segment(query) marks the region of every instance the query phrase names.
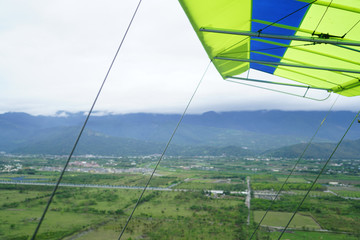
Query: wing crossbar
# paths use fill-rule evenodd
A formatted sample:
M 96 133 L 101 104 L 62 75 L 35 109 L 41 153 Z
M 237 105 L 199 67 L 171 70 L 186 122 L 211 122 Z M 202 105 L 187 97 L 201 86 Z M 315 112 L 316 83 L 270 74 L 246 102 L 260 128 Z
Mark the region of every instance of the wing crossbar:
M 302 88 L 311 89 L 322 90 L 330 92 L 334 91 L 333 90 L 329 88 L 325 88 L 315 87 L 307 85 L 302 85 L 286 83 L 270 81 L 264 80 L 247 78 L 237 77 L 227 76 L 226 78 L 239 80 L 246 81 L 256 82 L 261 83 L 277 85 L 285 86 Z
M 274 34 L 268 34 L 260 32 L 242 31 L 225 29 L 217 28 L 202 27 L 198 30 L 202 32 L 207 32 L 225 34 L 239 35 L 252 37 L 267 38 L 283 39 L 288 40 L 303 41 L 307 42 L 320 43 L 338 45 L 360 46 L 360 42 L 358 41 L 354 41 L 344 40 L 340 38 L 334 38 L 328 37 L 330 38 L 322 37 L 313 37 L 297 36 L 293 36 Z M 327 36 L 326 34 L 323 36 Z
M 213 58 L 215 59 L 222 60 L 234 61 L 245 62 L 262 64 L 267 65 L 272 65 L 290 67 L 294 67 L 311 69 L 320 70 L 334 71 L 339 72 L 343 72 L 360 74 L 360 72 L 359 70 L 347 69 L 338 68 L 324 67 L 307 65 L 293 64 L 285 63 L 281 62 L 267 61 L 263 61 L 250 59 L 242 58 L 237 58 L 221 57 L 217 56 Z

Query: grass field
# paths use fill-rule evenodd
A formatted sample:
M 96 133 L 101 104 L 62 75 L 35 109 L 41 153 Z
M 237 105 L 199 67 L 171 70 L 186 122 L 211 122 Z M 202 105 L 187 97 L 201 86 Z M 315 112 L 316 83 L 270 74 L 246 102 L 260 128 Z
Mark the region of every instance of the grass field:
M 293 213 L 283 212 L 272 212 L 270 211 L 265 218 L 262 223 L 263 226 L 282 227 L 286 226 L 286 225 L 292 214 Z M 321 229 L 320 226 L 316 223 L 312 217 L 299 214 L 296 214 L 289 226 L 289 228 L 302 229 L 317 229 L 315 230 Z M 253 212 L 254 216 L 254 221 L 258 223 L 261 219 L 264 214 L 265 214 L 265 211 L 255 211 Z
M 133 218 L 128 227 L 124 239 L 133 238 L 162 239 L 186 239 L 199 238 L 208 239 L 234 239 L 242 230 L 243 224 L 246 220 L 247 211 L 242 197 L 229 196 L 220 198 L 206 196 L 201 192 L 171 192 L 147 191 L 135 213 Z M 78 239 L 117 239 L 122 228 L 140 193 L 140 190 L 116 189 L 105 189 L 71 188 L 60 187 L 38 233 L 37 239 L 61 239 L 68 236 L 80 234 Z M 2 189 L 2 194 L 0 200 L 0 239 L 26 239 L 33 234 L 49 196 L 49 191 L 41 190 L 39 186 L 35 186 L 28 190 L 21 190 L 22 186 L 14 185 L 5 185 L 6 189 Z
M 111 190 L 85 189 L 64 189 L 60 187 L 58 192 L 41 226 L 37 239 L 59 239 L 65 236 L 108 220 L 114 217 L 113 213 L 119 208 L 126 207 L 119 202 L 116 205 L 108 203 L 115 198 L 110 196 L 120 193 L 108 192 Z M 0 206 L 0 239 L 27 239 L 27 236 L 31 236 L 35 229 L 49 197 L 49 191 L 39 190 L 39 185 L 30 190 L 23 190 L 21 186 L 13 186 L 13 190 L 8 189 L 1 189 Z M 134 194 L 121 194 L 123 197 L 119 199 L 128 204 L 132 204 L 132 200 L 139 191 L 132 191 Z M 89 199 L 95 196 L 102 200 L 95 204 L 93 200 Z M 12 186 L 6 185 L 7 188 Z M 96 205 L 96 208 L 92 205 Z
M 349 197 L 356 198 L 360 198 L 360 188 L 354 187 L 329 187 L 329 191 L 330 190 L 342 197 Z
M 173 189 L 184 188 L 190 191 L 146 191 L 122 239 L 248 239 L 255 225 L 260 219 L 271 202 L 265 199 L 252 199 L 252 214 L 250 226 L 246 222 L 248 210 L 244 203 L 244 197 L 228 195 L 221 196 L 217 195 L 207 196 L 201 189 L 209 190 L 213 189 L 234 191 L 246 189 L 245 178 L 242 174 L 238 174 L 215 171 L 185 170 L 168 171 L 164 168 L 152 181 L 152 186 L 166 187 L 179 182 Z M 76 240 L 117 239 L 142 190 L 60 187 L 42 225 L 37 239 L 69 239 L 71 234 Z M 329 192 L 313 191 L 306 200 L 290 226 L 291 230 L 281 238 L 294 240 L 303 239 L 360 239 L 350 235 L 315 231 L 321 228 L 332 231 L 360 234 L 360 201 L 341 198 Z M 22 185 L 0 185 L 0 240 L 25 239 L 33 233 L 53 187 Z M 272 207 L 257 235 L 257 239 L 276 239 L 280 233 L 268 226 L 278 227 L 285 226 L 291 214 L 306 191 L 302 190 L 291 190 L 292 194 L 284 194 Z M 66 172 L 64 182 L 98 184 L 144 186 L 149 175 L 130 173 L 116 174 L 94 174 Z M 250 174 L 251 183 L 259 186 L 272 187 L 284 180 L 284 174 Z M 358 196 L 360 188 L 355 187 L 328 187 L 342 196 Z M 306 185 L 306 176 L 293 176 L 288 183 L 297 186 Z M 58 173 L 42 172 L 34 176 L 54 180 Z M 0 174 L 5 179 L 19 174 Z M 27 175 L 27 179 L 35 175 Z
M 292 183 L 306 183 L 309 182 L 305 179 L 301 177 L 290 177 L 287 181 L 287 182 Z M 285 182 L 286 178 L 287 177 L 278 177 L 277 180 L 282 183 Z
M 119 174 L 98 174 L 76 173 L 77 174 L 71 173 L 66 173 L 62 181 L 64 183 L 87 184 L 91 184 L 108 185 L 106 184 L 115 185 L 138 186 L 145 186 L 148 179 L 148 175 L 123 173 Z M 178 177 L 166 176 L 154 176 L 150 184 L 151 187 L 166 187 L 172 184 L 173 182 L 178 180 Z
M 0 199 L 0 203 L 3 203 L 0 206 L 5 207 L 7 205 L 24 201 L 28 199 L 39 198 L 44 197 L 48 195 L 49 194 L 45 192 L 38 192 L 22 190 L 18 190 L 18 194 L 14 194 L 14 190 L 1 190 Z
M 151 200 L 143 202 L 136 211 L 130 223 L 124 236 L 124 240 L 130 238 L 135 239 L 141 238 L 150 239 L 234 239 L 242 228 L 240 224 L 246 221 L 246 208 L 243 203 L 243 199 L 239 197 L 217 198 L 209 198 L 200 193 L 192 192 L 161 192 L 153 193 L 149 192 L 147 196 L 151 196 Z M 128 210 L 126 214 L 115 220 L 111 221 L 100 227 L 83 233 L 78 239 L 106 239 L 116 239 L 119 235 L 129 212 Z
M 341 240 L 357 240 L 358 238 L 354 236 L 346 234 L 336 233 L 317 232 L 301 231 L 295 231 L 290 233 L 286 233 L 285 232 L 281 239 L 292 240 Z M 280 234 L 279 232 L 273 232 L 270 234 L 270 238 L 275 240 L 276 238 L 277 240 Z
M 65 236 L 73 232 L 79 231 L 81 229 L 104 220 L 104 216 L 100 216 L 93 214 L 84 214 L 60 212 L 56 212 L 50 211 L 46 217 L 39 232 L 39 235 L 37 239 L 57 239 L 62 236 Z M 19 238 L 32 235 L 32 234 L 36 227 L 43 209 L 39 208 L 34 208 L 28 209 L 24 206 L 20 206 L 15 209 L 8 209 L 0 210 L 1 219 L 0 222 L 0 238 L 2 239 Z
M 57 179 L 55 177 L 51 176 L 46 176 L 37 174 L 35 175 L 31 175 L 13 174 L 1 174 L 0 176 L 0 180 L 5 181 L 25 181 L 44 182 L 53 182 Z

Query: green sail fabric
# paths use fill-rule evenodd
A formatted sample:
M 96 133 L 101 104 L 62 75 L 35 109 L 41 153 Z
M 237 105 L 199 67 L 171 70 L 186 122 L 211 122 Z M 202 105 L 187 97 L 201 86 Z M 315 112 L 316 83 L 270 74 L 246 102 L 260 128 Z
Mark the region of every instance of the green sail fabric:
M 213 27 L 220 26 L 228 28 L 243 29 L 251 30 L 251 0 L 186 0 L 181 0 L 179 1 L 188 17 L 198 37 L 202 43 L 210 59 L 224 52 L 238 52 L 240 56 L 247 58 L 250 56 L 250 41 L 249 37 L 224 35 L 212 33 L 199 32 L 200 27 Z M 223 77 L 230 75 L 237 75 L 249 69 L 249 63 L 244 63 L 240 64 L 235 62 L 226 62 L 218 60 L 213 60 L 214 65 Z
M 329 44 L 313 44 L 309 42 L 303 42 L 292 40 L 283 40 L 206 32 L 199 31 L 200 28 L 226 29 L 292 36 L 337 39 L 347 41 L 360 41 L 360 0 L 321 0 L 315 1 L 311 0 L 279 0 L 275 1 L 261 0 L 179 0 L 206 52 L 223 78 L 236 76 L 252 68 L 279 76 L 314 87 L 330 89 L 334 92 L 346 96 L 360 96 L 360 47 Z M 290 66 L 282 65 L 300 65 L 310 67 L 320 67 L 326 69 L 340 69 L 338 71 L 323 70 Z M 229 60 L 230 59 L 242 59 L 256 60 L 251 63 Z M 260 61 L 273 62 L 277 64 L 265 64 Z M 221 57 L 227 60 L 213 59 L 217 57 Z M 346 72 L 340 70 L 351 70 Z M 283 19 L 275 23 L 278 19 Z

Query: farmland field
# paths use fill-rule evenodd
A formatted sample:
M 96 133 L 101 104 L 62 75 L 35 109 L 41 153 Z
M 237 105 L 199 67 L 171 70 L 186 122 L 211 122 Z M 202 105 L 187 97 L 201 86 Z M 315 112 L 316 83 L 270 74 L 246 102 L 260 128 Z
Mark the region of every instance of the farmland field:
M 176 164 L 172 165 L 173 159 L 165 159 L 164 164 L 152 179 L 150 186 L 158 189 L 147 189 L 124 234 L 123 239 L 248 239 L 262 216 L 271 204 L 271 200 L 261 197 L 256 191 L 273 194 L 279 189 L 286 177 L 286 173 L 263 170 L 248 170 L 234 171 L 233 164 L 246 165 L 248 160 L 220 158 L 218 162 L 213 158 L 208 161 L 203 159 L 183 160 L 176 158 Z M 139 168 L 128 167 L 123 169 L 118 173 L 101 173 L 94 170 L 84 173 L 82 167 L 66 173 L 62 182 L 76 186 L 60 186 L 45 218 L 36 239 L 65 239 L 69 240 L 94 239 L 117 239 L 127 220 L 149 176 L 149 168 L 154 165 L 152 159 L 147 163 L 140 157 Z M 331 176 L 327 175 L 311 192 L 300 208 L 299 212 L 289 226 L 290 230 L 284 234 L 283 239 L 360 239 L 360 200 L 345 198 L 359 195 L 360 189 L 355 176 L 333 176 L 340 186 L 330 186 Z M 0 221 L 0 239 L 28 239 L 33 233 L 51 193 L 53 186 L 39 186 L 31 183 L 55 183 L 59 173 L 55 171 L 42 171 L 35 167 L 22 173 L 0 173 Z M 255 234 L 256 239 L 276 239 L 281 234 L 277 231 L 285 226 L 310 185 L 309 181 L 314 178 L 314 173 L 292 176 L 277 201 L 273 203 L 269 213 Z M 250 201 L 250 217 L 248 222 L 249 209 L 245 202 L 249 184 L 251 188 Z M 279 165 L 291 165 L 285 160 L 271 162 Z M 250 162 L 259 169 L 262 165 L 256 161 Z M 194 168 L 184 168 L 189 161 Z M 98 161 L 105 165 L 107 160 L 102 159 Z M 6 181 L 15 181 L 19 184 L 10 184 Z M 118 186 L 127 186 L 127 189 L 115 188 Z M 137 158 L 130 159 L 136 164 Z M 29 183 L 22 186 L 21 181 Z
M 285 226 L 292 215 L 292 213 L 286 212 L 268 212 L 262 223 L 263 226 L 283 227 Z M 322 228 L 314 221 L 314 219 L 310 216 L 300 214 L 302 213 L 297 213 L 299 214 L 296 214 L 293 220 L 289 226 L 289 228 L 302 229 L 317 230 Z M 253 212 L 254 216 L 254 221 L 258 223 L 261 219 L 265 213 L 265 211 L 255 211 Z

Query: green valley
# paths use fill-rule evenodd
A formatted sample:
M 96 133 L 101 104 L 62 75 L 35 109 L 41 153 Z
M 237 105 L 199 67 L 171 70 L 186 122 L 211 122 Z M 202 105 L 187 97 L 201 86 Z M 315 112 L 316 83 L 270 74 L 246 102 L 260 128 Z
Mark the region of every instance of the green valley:
M 124 239 L 249 239 L 259 221 L 270 205 L 273 198 L 293 165 L 294 159 L 278 158 L 196 157 L 166 156 L 160 166 L 125 232 Z M 76 156 L 67 171 L 36 239 L 117 239 L 146 182 L 159 156 L 116 157 L 94 156 Z M 358 239 L 360 235 L 359 229 L 360 205 L 360 181 L 354 169 L 359 169 L 359 161 L 337 160 L 327 170 L 303 204 L 283 237 L 287 239 Z M 4 155 L 0 158 L 4 167 L 0 176 L 0 217 L 0 239 L 29 239 L 37 224 L 57 178 L 58 172 L 65 157 L 58 156 L 12 155 Z M 323 161 L 319 160 L 303 160 L 297 172 L 291 177 L 259 228 L 255 235 L 256 239 L 276 239 L 308 189 Z M 250 210 L 245 203 L 246 197 L 250 197 Z M 250 189 L 248 189 L 247 179 L 249 179 Z

